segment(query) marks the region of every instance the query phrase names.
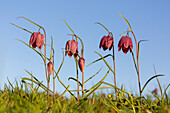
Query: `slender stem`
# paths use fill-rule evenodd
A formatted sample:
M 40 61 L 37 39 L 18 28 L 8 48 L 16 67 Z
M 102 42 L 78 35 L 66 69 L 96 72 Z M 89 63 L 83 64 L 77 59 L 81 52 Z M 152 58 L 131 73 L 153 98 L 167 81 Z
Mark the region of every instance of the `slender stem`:
M 78 89 L 77 94 L 77 99 L 79 102 L 79 82 L 78 69 L 78 57 L 75 58 L 76 63 L 76 67 L 77 77 L 77 91 Z
M 45 43 L 44 47 L 45 47 L 44 51 L 45 59 L 45 70 L 47 82 L 47 89 L 48 87 L 47 92 L 47 99 L 49 99 L 49 82 L 47 73 L 47 69 L 46 56 L 46 48 L 47 42 L 45 29 L 42 27 L 41 28 L 43 29 L 45 37 Z
M 163 95 L 162 90 L 158 77 L 156 77 L 159 87 L 161 94 L 161 98 Z M 155 74 L 156 76 L 156 69 L 154 64 L 154 68 Z
M 77 91 L 77 99 L 79 101 L 79 76 L 78 76 L 78 56 L 75 57 L 75 61 L 76 61 L 76 72 L 77 72 L 77 89 L 78 91 Z M 76 42 L 77 42 L 77 36 L 75 34 L 73 35 L 73 38 L 75 36 L 76 39 Z M 74 32 L 73 32 L 74 33 Z
M 141 88 L 140 79 L 139 66 L 139 59 L 138 54 L 139 56 L 138 49 L 138 45 L 136 37 L 133 31 L 132 30 L 128 31 L 132 33 L 135 40 L 136 46 L 136 54 L 137 62 L 137 66 L 138 72 L 137 70 L 138 74 L 138 79 L 139 87 L 140 97 L 142 96 Z M 140 105 L 142 105 L 142 99 L 140 98 Z
M 82 73 L 82 97 L 84 97 L 84 90 L 83 92 L 84 88 L 84 70 Z
M 116 74 L 115 61 L 114 48 L 114 41 L 113 43 L 113 58 L 114 70 L 114 81 L 115 87 L 116 87 L 117 87 L 116 80 Z M 116 88 L 115 89 L 116 99 L 118 101 L 117 91 Z
M 55 82 L 54 69 L 54 49 L 53 51 L 53 104 L 55 104 Z

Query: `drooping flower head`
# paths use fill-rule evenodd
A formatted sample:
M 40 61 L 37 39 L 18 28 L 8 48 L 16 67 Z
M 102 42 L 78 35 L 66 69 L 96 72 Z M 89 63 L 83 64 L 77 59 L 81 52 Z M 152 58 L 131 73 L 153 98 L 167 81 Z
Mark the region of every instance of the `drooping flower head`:
M 108 49 L 108 47 L 110 51 L 111 50 L 113 46 L 113 36 L 111 32 L 110 32 L 108 36 L 103 36 L 100 42 L 99 48 L 101 48 L 102 47 L 104 51 Z
M 85 60 L 82 56 L 78 61 L 79 67 L 82 73 L 83 71 L 84 73 L 85 61 Z
M 71 59 L 72 54 L 73 55 L 76 57 L 78 54 L 78 42 L 77 42 L 74 40 L 68 40 L 66 44 L 66 49 L 65 47 L 66 52 L 65 53 L 65 57 L 68 53 L 68 55 Z
M 53 69 L 53 65 L 51 61 L 47 64 L 48 70 L 49 75 L 51 75 L 51 73 Z
M 120 40 L 119 41 L 118 46 L 118 50 L 119 52 L 122 48 L 122 51 L 126 54 L 129 50 L 130 49 L 131 54 L 133 50 L 133 44 L 131 38 L 127 36 L 122 36 Z
M 37 32 L 39 33 L 36 32 L 32 33 L 32 34 L 30 38 L 29 45 L 33 47 L 34 48 L 38 47 L 41 51 L 42 45 L 43 47 L 44 35 L 39 32 Z

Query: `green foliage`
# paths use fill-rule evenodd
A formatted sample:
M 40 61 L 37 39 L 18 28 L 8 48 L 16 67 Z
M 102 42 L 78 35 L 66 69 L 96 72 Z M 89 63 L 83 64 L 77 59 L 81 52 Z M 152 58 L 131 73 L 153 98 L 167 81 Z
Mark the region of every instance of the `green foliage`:
M 72 96 L 69 98 L 64 97 L 63 94 L 68 90 L 69 86 L 67 88 L 64 93 L 60 95 L 56 93 L 56 103 L 53 103 L 53 98 L 51 93 L 50 96 L 48 100 L 47 99 L 47 93 L 45 92 L 41 92 L 40 90 L 36 92 L 34 92 L 28 87 L 23 85 L 22 82 L 17 82 L 16 80 L 15 86 L 11 84 L 11 85 L 7 86 L 7 85 L 4 86 L 4 90 L 0 90 L 0 112 L 15 112 L 19 113 L 21 112 L 28 113 L 26 112 L 33 113 L 50 112 L 73 113 L 86 112 L 90 113 L 93 112 L 98 113 L 105 112 L 119 113 L 123 112 L 127 113 L 136 112 L 144 113 L 149 112 L 157 113 L 160 112 L 170 112 L 170 105 L 169 101 L 170 99 L 166 94 L 166 100 L 164 97 L 164 100 L 159 100 L 160 96 L 159 98 L 158 94 L 156 99 L 154 96 L 156 96 L 153 92 L 153 96 L 148 94 L 146 97 L 142 97 L 142 105 L 140 108 L 140 103 L 139 102 L 140 98 L 131 94 L 130 93 L 125 91 L 123 87 L 121 89 L 117 88 L 118 92 L 119 100 L 117 101 L 114 96 L 114 93 L 108 94 L 111 96 L 107 96 L 105 93 L 101 93 L 95 94 L 93 91 L 92 96 L 91 96 L 85 99 L 81 99 L 79 102 Z M 30 85 L 34 90 L 37 86 L 38 85 L 34 84 L 35 88 Z M 99 86 L 102 83 L 100 82 Z M 111 84 L 112 88 L 114 88 Z M 164 103 L 160 102 L 164 101 Z M 168 84 L 167 89 L 169 86 Z M 12 85 L 13 87 L 10 86 Z

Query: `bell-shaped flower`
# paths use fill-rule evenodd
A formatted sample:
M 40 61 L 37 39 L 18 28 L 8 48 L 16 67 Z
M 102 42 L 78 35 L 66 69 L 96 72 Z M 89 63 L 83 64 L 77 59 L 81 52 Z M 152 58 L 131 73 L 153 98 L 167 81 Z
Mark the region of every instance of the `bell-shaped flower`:
M 44 39 L 44 35 L 39 32 L 37 33 L 36 46 L 40 49 L 40 51 L 43 45 Z
M 79 69 L 80 67 L 81 72 L 84 72 L 85 62 L 85 60 L 82 56 L 78 61 Z
M 47 64 L 48 70 L 49 75 L 51 75 L 51 73 L 53 69 L 53 65 L 51 61 Z
M 42 48 L 44 40 L 44 35 L 39 32 L 37 32 L 39 33 L 36 32 L 32 33 L 32 34 L 30 38 L 29 45 L 33 47 L 34 48 L 38 47 L 40 50 Z
M 68 41 L 67 41 L 65 50 L 66 50 L 65 55 L 66 57 L 67 53 L 70 58 L 73 54 L 75 57 L 78 55 L 78 42 L 77 42 L 74 40 L 70 40 Z
M 36 32 L 32 33 L 32 34 L 30 38 L 29 45 L 33 47 L 34 48 L 36 48 L 36 42 L 37 36 L 37 32 Z
M 103 49 L 104 51 L 108 49 L 108 47 L 110 51 L 111 50 L 113 46 L 113 36 L 111 35 L 112 36 L 109 35 L 107 36 L 103 36 L 103 37 L 100 42 L 99 48 L 103 47 Z
M 130 49 L 131 54 L 133 50 L 133 44 L 131 38 L 127 36 L 122 36 L 118 44 L 118 50 L 119 52 L 122 48 L 122 51 L 126 54 L 129 50 Z

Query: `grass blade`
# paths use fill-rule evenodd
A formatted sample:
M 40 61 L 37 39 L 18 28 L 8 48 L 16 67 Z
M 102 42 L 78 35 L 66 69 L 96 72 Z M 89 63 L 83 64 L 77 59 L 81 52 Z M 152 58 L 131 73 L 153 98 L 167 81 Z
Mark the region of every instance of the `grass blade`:
M 70 80 L 70 79 L 75 81 L 76 83 L 77 81 L 78 80 L 72 77 L 69 77 L 68 80 Z M 82 87 L 82 85 L 80 81 L 78 81 L 80 86 Z
M 70 85 L 68 85 L 68 87 L 66 89 L 57 99 L 61 99 L 59 98 L 62 97 L 69 89 Z
M 75 33 L 74 32 L 68 24 L 64 19 L 65 18 L 61 18 L 63 19 L 65 23 L 69 28 L 72 32 L 74 35 Z
M 7 76 L 7 79 L 9 83 L 12 88 L 13 89 L 14 89 L 13 85 L 11 83 L 8 78 Z
M 125 20 L 129 27 L 132 32 L 132 29 L 129 23 L 126 18 L 121 15 L 122 14 L 116 13 L 118 14 Z
M 32 91 L 34 93 L 35 93 L 34 89 L 31 87 L 32 86 L 25 81 L 23 79 L 22 82 L 28 85 Z
M 43 28 L 41 26 L 30 20 L 24 17 L 19 17 L 17 18 L 22 18 L 28 21 L 37 26 Z
M 160 76 L 165 76 L 163 75 L 158 75 L 151 77 L 145 84 L 142 89 L 141 92 L 142 93 L 145 88 L 150 81 L 154 78 Z
M 87 67 L 96 62 L 101 60 L 103 59 L 101 58 L 100 58 L 96 60 L 86 66 Z M 102 58 L 108 58 L 107 57 L 111 56 L 114 57 L 110 54 L 107 55 Z
M 107 76 L 110 71 L 110 69 L 109 69 L 106 74 L 100 81 L 90 88 L 91 89 L 95 88 L 96 86 L 102 82 L 103 82 L 103 81 Z M 89 91 L 84 92 L 87 93 Z
M 57 77 L 60 70 L 64 62 L 64 57 L 65 59 L 64 52 L 63 50 L 63 58 L 62 63 L 61 63 L 59 68 L 57 72 L 54 70 L 56 74 L 57 75 L 53 78 L 56 78 Z
M 41 81 L 39 84 L 38 80 L 36 83 L 36 81 L 29 78 L 22 78 L 23 81 L 28 80 L 36 84 L 40 87 L 46 91 L 48 90 L 48 89 L 44 84 L 43 85 Z M 52 92 L 49 88 L 49 90 L 52 94 Z
M 138 43 L 138 58 L 136 59 L 139 59 L 139 53 L 140 47 L 140 43 L 144 41 L 149 41 L 147 40 L 140 40 Z
M 19 28 L 32 34 L 32 32 L 28 30 L 17 25 L 13 23 L 10 23 L 10 24 L 15 26 Z
M 161 94 L 161 98 L 163 96 L 162 89 L 162 88 L 160 84 L 158 77 L 156 77 L 160 90 Z M 156 69 L 154 64 L 154 68 L 155 74 L 156 76 Z
M 28 47 L 32 49 L 37 53 L 40 55 L 44 62 L 46 60 L 44 59 L 45 57 L 44 55 L 32 47 L 30 46 L 25 42 L 19 39 L 15 39 L 23 43 L 28 46 Z M 46 57 L 48 60 L 50 60 L 50 59 Z
M 105 28 L 109 34 L 109 30 L 102 24 L 98 22 L 95 23 L 98 24 Z
M 95 53 L 97 53 L 103 60 L 107 66 L 113 73 L 114 75 L 115 73 L 106 61 L 102 56 L 102 55 L 95 51 Z
M 100 72 L 103 67 L 104 66 L 102 66 L 99 71 L 89 78 L 84 82 L 84 84 L 94 77 Z

